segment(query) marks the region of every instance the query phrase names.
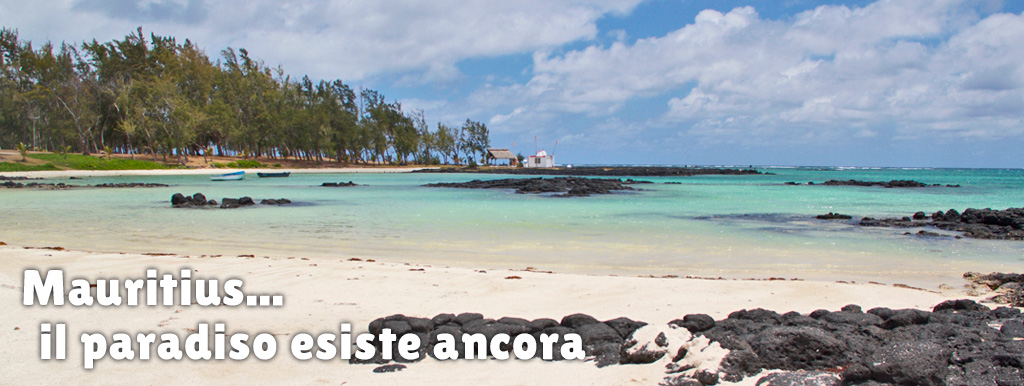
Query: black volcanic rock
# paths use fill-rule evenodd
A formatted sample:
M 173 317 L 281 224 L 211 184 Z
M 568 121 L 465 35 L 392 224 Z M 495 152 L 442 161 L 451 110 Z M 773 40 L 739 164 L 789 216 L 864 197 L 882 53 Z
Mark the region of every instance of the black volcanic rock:
M 440 187 L 474 189 L 515 189 L 516 194 L 563 193 L 562 196 L 571 197 L 583 197 L 595 194 L 609 194 L 616 191 L 634 190 L 628 184 L 640 182 L 630 180 L 624 181 L 613 179 L 599 179 L 576 177 L 556 177 L 554 178 L 531 178 L 484 180 L 476 180 L 458 183 L 436 183 L 423 185 L 429 187 Z
M 625 317 L 618 318 L 606 321 L 604 323 L 618 332 L 621 337 L 625 338 L 629 336 L 638 329 L 648 324 L 647 323 L 633 320 Z
M 971 300 L 951 300 L 936 305 L 931 312 L 913 309 L 873 308 L 864 313 L 857 305 L 847 305 L 839 311 L 819 310 L 810 315 L 791 312 L 782 315 L 770 310 L 758 309 L 734 311 L 727 319 L 716 321 L 702 314 L 692 314 L 670 323 L 675 326 L 693 324 L 698 331 L 693 336 L 706 338 L 730 350 L 717 370 L 680 374 L 694 366 L 681 361 L 687 356 L 685 347 L 678 352 L 659 350 L 674 344 L 664 332 L 652 340 L 653 345 L 641 350 L 628 350 L 640 343 L 632 335 L 635 327 L 644 323 L 622 317 L 602 322 L 583 314 L 566 315 L 561 326 L 553 319 L 526 320 L 512 317 L 489 319 L 480 314 L 441 314 L 430 319 L 394 315 L 372 321 L 367 329 L 373 334 L 387 327 L 398 335 L 414 334 L 421 338 L 420 359 L 431 356 L 440 334 L 451 334 L 456 340 L 456 349 L 462 356 L 466 351 L 461 335 L 479 333 L 488 338 L 503 334 L 557 335 L 552 360 L 563 360 L 559 350 L 566 334 L 580 334 L 588 360 L 600 367 L 623 364 L 649 366 L 671 358 L 662 384 L 713 385 L 721 381 L 737 382 L 766 370 L 784 370 L 780 373 L 765 375 L 755 382 L 759 385 L 1019 385 L 1024 378 L 1024 325 L 1019 310 L 1003 307 L 992 310 Z M 1015 275 L 998 274 L 986 277 L 992 283 L 1014 283 Z M 367 361 L 349 361 L 353 363 L 387 363 L 376 357 Z M 1002 323 L 1002 331 L 990 326 Z
M 349 182 L 326 182 L 322 183 L 321 187 L 349 187 L 360 186 L 352 181 L 347 181 Z
M 958 184 L 949 184 L 945 185 L 937 184 L 928 184 L 911 180 L 872 181 L 866 181 L 849 179 L 851 180 L 831 180 L 820 183 L 808 182 L 807 185 L 843 186 L 877 187 L 890 188 L 908 188 L 943 187 L 957 188 L 962 187 Z M 791 181 L 783 183 L 785 185 L 802 185 L 799 183 Z
M 260 202 L 261 205 L 283 205 L 290 204 L 293 202 L 290 200 L 285 198 L 281 198 L 279 199 L 262 199 Z
M 23 176 L 8 176 L 0 175 L 0 180 L 16 181 L 31 180 L 39 180 L 43 178 L 35 178 Z
M 191 203 L 191 200 L 187 198 L 183 194 L 179 193 L 174 193 L 171 198 L 171 202 L 173 206 L 177 207 L 186 203 Z
M 59 183 L 41 183 L 37 182 L 21 183 L 15 182 L 8 180 L 1 184 L 0 187 L 13 189 L 24 188 L 33 188 L 47 190 L 63 190 L 71 188 L 76 188 L 81 186 Z
M 882 219 L 866 218 L 859 221 L 860 226 L 904 228 L 929 226 L 945 230 L 961 232 L 964 237 L 983 239 L 1012 240 L 1024 240 L 1024 208 L 1010 208 L 1002 210 L 968 208 L 961 213 L 954 209 L 950 209 L 944 212 L 938 211 L 932 214 L 930 220 L 921 212 L 915 213 L 912 219 L 907 217 Z
M 129 183 L 105 183 L 101 184 L 93 185 L 93 187 L 102 188 L 134 188 L 141 187 L 146 188 L 163 187 L 167 187 L 170 185 L 159 183 L 144 183 L 133 182 Z
M 829 212 L 828 214 L 818 215 L 816 217 L 817 219 L 826 220 L 848 220 L 852 219 L 852 216 L 837 213 Z
M 180 193 L 175 193 L 171 199 L 172 206 L 176 208 L 213 208 L 230 209 L 254 205 L 257 203 L 251 197 L 231 198 L 225 198 L 219 203 L 215 200 L 207 200 L 206 196 L 201 193 L 196 193 L 191 196 L 186 196 Z M 292 201 L 281 197 L 281 199 L 265 199 L 260 202 L 263 205 L 279 205 L 290 204 Z
M 863 181 L 850 179 L 852 180 L 830 180 L 823 183 L 821 185 L 832 186 L 864 186 L 862 187 L 878 186 L 886 188 L 911 188 L 934 187 L 943 186 L 939 184 L 931 184 L 931 185 L 916 181 L 910 180 L 873 181 Z M 961 187 L 958 185 L 946 185 L 946 187 Z
M 715 323 L 714 319 L 705 314 L 690 314 L 681 319 L 677 319 L 669 322 L 669 324 L 688 329 L 691 333 L 695 333 L 705 331 L 714 327 Z
M 865 363 L 871 373 L 872 380 L 900 385 L 911 385 L 933 386 L 947 385 L 945 381 L 948 375 L 948 369 L 947 362 L 952 350 L 936 342 L 923 341 L 901 341 L 883 347 L 868 359 Z
M 994 302 L 1008 304 L 1014 307 L 1024 307 L 1024 274 L 1008 273 L 997 273 L 983 274 L 972 272 L 964 273 L 964 278 L 975 285 L 982 286 L 994 291 L 999 294 L 987 299 Z
M 606 176 L 629 177 L 635 176 L 648 177 L 682 177 L 704 175 L 750 175 L 769 174 L 750 169 L 703 168 L 699 167 L 582 167 L 560 168 L 519 168 L 511 169 L 499 168 L 477 169 L 449 167 L 437 169 L 423 169 L 414 171 L 420 173 L 468 173 L 491 174 L 534 175 L 583 176 Z
M 106 183 L 94 185 L 71 185 L 63 183 L 42 183 L 38 182 L 22 183 L 18 183 L 8 180 L 3 183 L 0 183 L 0 187 L 5 188 L 33 188 L 51 190 L 60 190 L 74 188 L 144 188 L 167 187 L 170 185 L 157 183 L 140 183 L 136 182 L 124 183 Z M 38 178 L 26 178 L 17 180 L 22 180 L 26 179 L 31 180 L 40 179 Z M 71 179 L 79 179 L 72 176 Z M 4 180 L 2 177 L 0 180 Z
M 208 201 L 205 196 L 201 193 L 196 193 L 191 197 L 190 201 L 191 201 L 193 205 L 202 206 L 200 205 L 205 205 L 209 202 Z

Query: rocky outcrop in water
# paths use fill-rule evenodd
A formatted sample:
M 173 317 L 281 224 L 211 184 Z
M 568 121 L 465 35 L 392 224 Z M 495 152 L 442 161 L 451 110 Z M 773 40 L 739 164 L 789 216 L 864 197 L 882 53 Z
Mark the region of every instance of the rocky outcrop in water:
M 283 198 L 279 199 L 262 199 L 260 202 L 261 205 L 282 205 L 291 204 L 292 202 L 291 200 Z
M 0 185 L 0 187 L 5 188 L 11 189 L 28 188 L 33 188 L 47 190 L 62 190 L 71 188 L 73 187 L 78 187 L 74 185 L 69 185 L 62 183 L 41 183 L 35 182 L 25 183 L 15 182 L 8 180 Z
M 832 186 L 850 186 L 873 187 L 896 188 L 912 188 L 935 187 L 944 186 L 940 184 L 926 184 L 921 182 L 910 180 L 873 181 L 852 180 L 831 180 L 816 185 Z M 960 188 L 960 184 L 946 184 L 945 187 Z M 802 185 L 791 181 L 784 183 L 786 185 Z M 807 185 L 815 185 L 815 182 L 808 182 Z
M 837 213 L 829 212 L 828 214 L 818 215 L 817 214 L 816 218 L 822 220 L 851 220 L 852 216 Z
M 209 200 L 201 193 L 197 193 L 191 196 L 186 196 L 180 193 L 175 193 L 171 199 L 171 203 L 174 208 L 209 208 L 232 209 L 256 205 L 255 200 L 250 197 L 246 196 L 238 198 L 225 198 L 219 203 L 215 200 Z M 283 198 L 279 199 L 262 199 L 260 205 L 272 205 L 276 206 L 290 204 L 293 202 L 288 199 Z
M 452 334 L 459 343 L 463 334 L 483 334 L 488 340 L 498 334 L 508 334 L 512 339 L 521 334 L 555 334 L 560 337 L 571 333 L 580 334 L 587 358 L 600 367 L 619 364 L 664 366 L 666 375 L 660 385 L 713 385 L 722 381 L 737 382 L 766 370 L 783 370 L 757 379 L 757 385 L 1019 385 L 1024 379 L 1024 339 L 1024 323 L 1019 309 L 1003 307 L 994 310 L 970 300 L 950 300 L 937 305 L 931 310 L 874 308 L 865 312 L 857 305 L 844 306 L 840 311 L 818 310 L 808 314 L 792 312 L 781 314 L 765 309 L 739 310 L 718 321 L 705 314 L 690 314 L 660 327 L 623 317 L 605 321 L 583 314 L 567 315 L 559 321 L 544 318 L 531 321 L 519 318 L 486 319 L 481 313 L 440 314 L 430 319 L 395 315 L 375 320 L 369 324 L 369 332 L 376 335 L 386 328 L 396 335 L 414 334 L 420 337 L 420 359 L 432 355 L 440 333 Z M 375 342 L 378 355 L 369 361 L 350 360 L 351 363 L 388 363 L 380 357 L 381 342 Z M 465 347 L 457 346 L 461 358 Z M 398 356 L 395 362 L 407 362 Z M 566 342 L 560 338 L 557 347 Z
M 7 188 L 34 188 L 48 190 L 59 190 L 75 188 L 87 188 L 91 187 L 100 188 L 144 188 L 167 187 L 170 185 L 157 183 L 139 183 L 135 182 L 127 183 L 106 183 L 94 185 L 73 185 L 61 183 L 42 183 L 36 182 L 24 183 L 9 181 L 5 181 L 0 187 Z
M 438 183 L 423 185 L 429 187 L 440 187 L 474 189 L 515 189 L 516 194 L 563 193 L 558 196 L 571 197 L 584 197 L 596 194 L 608 194 L 618 191 L 634 190 L 629 184 L 644 183 L 650 183 L 646 181 L 641 182 L 632 180 L 623 181 L 615 179 L 600 179 L 576 177 L 557 177 L 553 178 L 529 178 L 485 180 L 475 180 L 467 182 L 451 183 Z
M 1015 240 L 1024 240 L 1024 208 L 1010 208 L 1002 210 L 968 208 L 961 213 L 954 209 L 943 212 L 939 211 L 934 213 L 929 217 L 923 212 L 917 212 L 911 217 L 880 219 L 865 217 L 858 224 L 862 226 L 904 228 L 930 226 L 946 230 L 960 232 L 966 237 L 982 239 Z
M 13 181 L 35 180 L 39 180 L 43 178 L 37 178 L 22 176 L 8 176 L 0 175 L 0 180 Z
M 346 182 L 326 182 L 322 183 L 321 187 L 349 187 L 360 186 L 351 181 Z
M 469 173 L 492 174 L 537 175 L 582 176 L 617 176 L 624 177 L 629 176 L 652 177 L 683 177 L 703 175 L 749 175 L 770 174 L 772 173 L 763 173 L 753 169 L 741 169 L 682 167 L 586 167 L 552 168 L 468 168 L 447 167 L 438 169 L 423 169 L 415 171 L 421 173 Z
M 164 187 L 171 186 L 165 183 L 143 182 L 121 182 L 119 183 L 102 183 L 95 185 L 91 185 L 94 187 Z

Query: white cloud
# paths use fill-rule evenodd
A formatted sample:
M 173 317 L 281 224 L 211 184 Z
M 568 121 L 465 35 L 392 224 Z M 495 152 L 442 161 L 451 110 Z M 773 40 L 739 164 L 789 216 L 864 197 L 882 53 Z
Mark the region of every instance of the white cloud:
M 669 100 L 659 123 L 663 127 L 683 127 L 682 135 L 758 143 L 769 137 L 780 141 L 817 141 L 849 135 L 864 137 L 889 136 L 908 138 L 936 135 L 955 137 L 1024 136 L 1024 19 L 1024 15 L 994 14 L 982 19 L 971 7 L 977 4 L 955 0 L 880 1 L 860 8 L 821 6 L 785 20 L 762 19 L 753 7 L 742 7 L 723 13 L 712 10 L 700 11 L 694 22 L 661 37 L 642 39 L 630 45 L 619 42 L 604 47 L 596 45 L 560 54 L 536 53 L 533 78 L 524 84 L 481 90 L 477 96 L 527 109 L 588 114 L 592 116 L 611 115 L 636 98 L 682 94 Z

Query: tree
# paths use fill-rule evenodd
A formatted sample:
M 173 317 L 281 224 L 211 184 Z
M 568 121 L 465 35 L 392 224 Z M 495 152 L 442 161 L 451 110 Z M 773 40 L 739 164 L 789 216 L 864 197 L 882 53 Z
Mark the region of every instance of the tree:
M 486 149 L 490 147 L 489 132 L 485 124 L 467 119 L 461 129 L 465 133 L 462 139 L 464 143 L 462 147 L 468 159 L 474 159 L 477 153 L 481 154 L 480 163 L 486 163 L 487 152 Z
M 28 160 L 27 159 L 28 148 L 24 143 L 20 142 L 16 145 L 17 152 L 18 151 L 21 156 L 22 157 L 21 162 L 25 162 Z
M 458 150 L 456 134 L 454 129 L 441 123 L 437 123 L 438 128 L 436 134 L 436 147 L 442 156 L 446 165 L 449 161 L 449 157 L 451 157 L 453 162 L 458 163 Z
M 213 63 L 198 46 L 188 40 L 180 43 L 173 37 L 147 34 L 140 28 L 122 38 L 107 42 L 89 41 L 79 45 L 46 43 L 37 48 L 18 39 L 16 30 L 0 29 L 0 146 L 13 147 L 20 142 L 65 153 L 74 150 L 87 154 L 104 150 L 107 154 L 149 152 L 155 161 L 160 153 L 166 162 L 173 156 L 179 164 L 201 155 L 207 163 L 213 154 L 277 158 L 292 157 L 320 163 L 331 156 L 339 162 L 391 162 L 450 163 L 485 162 L 489 136 L 486 125 L 468 119 L 460 127 L 438 123 L 435 131 L 431 131 L 423 111 L 406 112 L 399 101 L 388 101 L 382 93 L 367 89 L 356 92 L 340 80 L 318 80 L 288 77 L 282 68 L 270 68 L 243 48 L 222 50 L 220 61 Z

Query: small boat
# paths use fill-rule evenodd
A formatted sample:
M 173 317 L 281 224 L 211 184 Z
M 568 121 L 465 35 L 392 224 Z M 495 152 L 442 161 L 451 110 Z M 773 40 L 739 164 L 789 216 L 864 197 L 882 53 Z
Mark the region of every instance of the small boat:
M 270 172 L 257 172 L 258 177 L 263 178 L 279 178 L 288 177 L 290 176 L 290 172 L 278 172 L 274 173 Z
M 240 171 L 236 172 L 218 175 L 213 175 L 210 177 L 211 181 L 222 181 L 243 180 L 246 172 Z

